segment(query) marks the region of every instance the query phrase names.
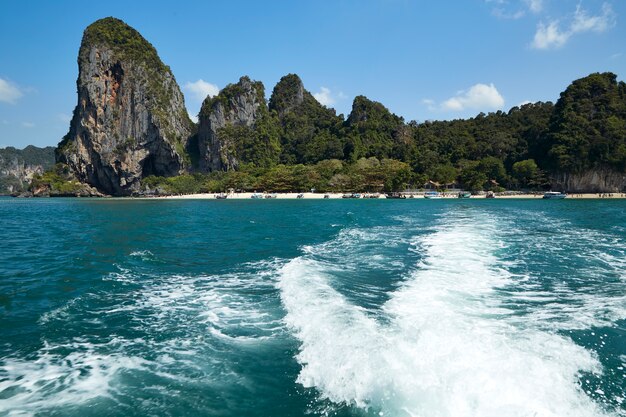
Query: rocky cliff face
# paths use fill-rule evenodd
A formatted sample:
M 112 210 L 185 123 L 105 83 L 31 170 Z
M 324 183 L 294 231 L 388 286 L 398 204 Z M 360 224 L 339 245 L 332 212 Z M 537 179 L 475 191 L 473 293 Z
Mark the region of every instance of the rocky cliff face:
M 198 140 L 198 146 L 200 157 L 200 169 L 207 171 L 224 170 L 222 171 L 236 170 L 242 159 L 246 159 L 244 153 L 251 150 L 249 145 L 253 145 L 257 136 L 256 128 L 260 120 L 268 117 L 268 112 L 264 96 L 264 88 L 262 82 L 254 82 L 245 76 L 240 78 L 239 83 L 227 85 L 215 98 L 207 97 L 202 105 L 199 117 Z
M 309 100 L 315 100 L 311 94 L 304 89 L 303 83 L 299 76 L 295 74 L 289 74 L 284 76 L 274 88 L 269 103 L 269 108 L 277 112 L 278 116 L 282 120 L 287 114 L 297 110 L 304 104 L 305 97 Z
M 0 194 L 9 194 L 19 192 L 27 189 L 32 179 L 35 174 L 41 174 L 47 169 L 51 168 L 54 163 L 54 147 L 38 148 L 34 146 L 29 146 L 22 150 L 11 147 L 0 149 Z
M 78 179 L 105 193 L 115 195 L 129 195 L 139 190 L 141 178 L 151 175 L 170 176 L 180 174 L 189 162 L 186 153 L 187 142 L 193 127 L 185 109 L 183 96 L 169 68 L 162 63 L 155 49 L 135 30 L 118 19 L 107 18 L 95 22 L 85 30 L 78 57 L 79 75 L 77 82 L 78 100 L 71 123 L 70 130 L 57 149 L 57 161 L 67 164 Z
M 551 177 L 551 184 L 553 189 L 579 193 L 614 193 L 626 190 L 626 172 L 621 172 L 606 168 L 601 168 L 587 171 L 580 173 L 564 173 L 556 174 Z

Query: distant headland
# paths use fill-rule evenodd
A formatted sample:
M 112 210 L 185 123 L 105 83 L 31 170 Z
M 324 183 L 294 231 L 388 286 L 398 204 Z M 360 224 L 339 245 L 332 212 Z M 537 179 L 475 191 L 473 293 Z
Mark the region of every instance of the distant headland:
M 282 192 L 297 192 L 315 189 L 321 192 L 342 192 L 353 191 L 388 192 L 421 188 L 426 184 L 436 187 L 455 186 L 469 191 L 514 189 L 537 190 L 554 189 L 572 192 L 621 192 L 626 188 L 626 84 L 611 73 L 595 73 L 571 83 L 555 103 L 541 102 L 513 107 L 510 111 L 482 114 L 467 120 L 408 122 L 392 113 L 382 104 L 357 95 L 347 118 L 318 102 L 295 73 L 284 76 L 274 88 L 267 102 L 264 85 L 245 76 L 204 101 L 195 124 L 185 110 L 184 97 L 170 68 L 161 61 L 154 47 L 135 30 L 120 20 L 109 16 L 86 27 L 78 54 L 78 99 L 68 132 L 55 150 L 55 165 L 31 174 L 30 192 L 34 195 L 125 196 L 208 193 L 228 190 Z

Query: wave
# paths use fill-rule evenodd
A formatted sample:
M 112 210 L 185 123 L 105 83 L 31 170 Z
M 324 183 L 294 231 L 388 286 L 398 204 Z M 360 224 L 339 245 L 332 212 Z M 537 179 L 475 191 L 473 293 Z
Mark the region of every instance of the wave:
M 416 250 L 424 256 L 416 269 L 406 274 L 404 282 L 378 311 L 364 308 L 351 302 L 332 286 L 337 266 L 327 260 L 328 256 L 316 257 L 314 248 L 308 248 L 304 255 L 291 261 L 283 267 L 278 285 L 286 313 L 285 322 L 301 343 L 296 359 L 302 365 L 297 381 L 307 388 L 315 388 L 322 399 L 338 404 L 352 405 L 381 415 L 402 416 L 474 416 L 478 417 L 533 416 L 551 417 L 562 416 L 588 417 L 609 415 L 582 389 L 580 379 L 583 373 L 601 375 L 602 367 L 595 353 L 576 344 L 568 337 L 533 325 L 520 326 L 514 310 L 509 309 L 503 301 L 507 294 L 502 290 L 525 278 L 508 273 L 508 264 L 495 256 L 505 245 L 498 237 L 503 225 L 478 213 L 468 213 L 464 218 L 447 217 L 431 233 L 415 239 Z
M 26 416 L 35 415 L 43 410 L 81 404 L 97 398 L 110 398 L 115 380 L 122 370 L 128 371 L 133 370 L 137 371 L 145 369 L 150 362 L 140 357 L 115 353 L 111 354 L 99 353 L 100 347 L 88 342 L 77 341 L 63 345 L 45 345 L 37 354 L 37 358 L 31 361 L 20 358 L 5 358 L 0 361 L 0 394 L 0 411 L 4 410 L 11 416 Z M 120 341 L 114 340 L 107 345 L 116 345 Z M 72 351 L 67 353 L 68 348 Z
M 269 343 L 284 331 L 275 284 L 276 271 L 283 264 L 273 260 L 235 266 L 229 274 L 198 276 L 149 274 L 130 266 L 122 265 L 102 280 L 108 285 L 93 292 L 86 293 L 41 316 L 38 323 L 48 329 L 42 336 L 42 347 L 28 354 L 0 358 L 0 415 L 34 415 L 59 411 L 71 406 L 105 410 L 111 406 L 121 409 L 136 406 L 141 397 L 134 398 L 127 393 L 156 390 L 175 403 L 176 391 L 191 387 L 203 387 L 211 392 L 220 392 L 243 384 L 250 390 L 256 389 L 238 367 L 237 362 L 248 352 L 260 352 L 263 343 Z M 130 257 L 147 255 L 141 253 Z

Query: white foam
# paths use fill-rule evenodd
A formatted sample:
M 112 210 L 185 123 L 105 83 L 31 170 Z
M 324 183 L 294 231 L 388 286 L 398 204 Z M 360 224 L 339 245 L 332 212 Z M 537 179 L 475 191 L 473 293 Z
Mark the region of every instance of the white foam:
M 0 415 L 35 415 L 71 405 L 89 404 L 99 399 L 126 402 L 127 391 L 137 389 L 132 383 L 135 377 L 150 379 L 156 387 L 164 387 L 164 395 L 169 395 L 166 388 L 172 383 L 185 384 L 225 385 L 235 383 L 245 377 L 234 372 L 231 353 L 240 354 L 236 349 L 257 349 L 259 344 L 284 333 L 280 304 L 275 287 L 276 270 L 281 264 L 273 261 L 237 266 L 231 273 L 212 276 L 196 276 L 146 275 L 120 265 L 115 273 L 107 275 L 105 279 L 126 285 L 125 291 L 103 291 L 86 293 L 41 316 L 39 324 L 61 329 L 66 322 L 81 323 L 97 322 L 114 325 L 107 329 L 108 336 L 92 334 L 87 326 L 84 335 L 60 334 L 44 340 L 44 347 L 26 357 L 0 357 Z M 135 375 L 126 380 L 119 376 Z M 123 322 L 124 329 L 117 328 Z
M 603 371 L 595 355 L 567 338 L 531 325 L 519 327 L 511 311 L 502 306 L 500 290 L 520 278 L 510 275 L 494 254 L 503 245 L 497 240 L 498 225 L 481 217 L 480 228 L 471 225 L 473 221 L 449 219 L 433 233 L 416 241 L 424 255 L 424 261 L 378 312 L 365 310 L 351 303 L 332 287 L 334 266 L 315 259 L 311 247 L 305 256 L 293 260 L 283 268 L 279 285 L 283 304 L 287 312 L 285 320 L 302 344 L 297 359 L 302 367 L 297 381 L 306 387 L 317 389 L 321 397 L 337 403 L 349 404 L 394 416 L 455 417 L 559 416 L 586 417 L 608 415 L 579 387 L 580 372 L 599 373 Z
M 134 251 L 130 253 L 130 256 L 133 257 L 149 258 L 154 256 L 152 252 L 148 250 L 142 250 L 140 251 Z
M 11 415 L 34 415 L 43 410 L 84 403 L 99 397 L 110 397 L 114 389 L 113 384 L 121 370 L 143 370 L 148 362 L 141 358 L 119 354 L 104 354 L 96 352 L 96 347 L 89 343 L 76 343 L 70 347 L 74 350 L 68 354 L 59 353 L 64 346 L 45 346 L 34 361 L 12 358 L 5 358 L 0 361 L 0 392 L 11 390 L 13 395 L 0 399 L 0 411 L 4 411 Z

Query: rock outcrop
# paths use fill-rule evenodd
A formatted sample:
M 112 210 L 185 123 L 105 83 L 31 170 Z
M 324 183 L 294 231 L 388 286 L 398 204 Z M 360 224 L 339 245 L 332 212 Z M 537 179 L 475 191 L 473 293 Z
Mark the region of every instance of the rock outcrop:
M 274 88 L 269 103 L 270 110 L 276 111 L 281 121 L 289 113 L 296 111 L 303 105 L 306 96 L 307 101 L 316 100 L 309 92 L 304 89 L 303 83 L 299 76 L 295 74 L 289 74 L 281 78 L 281 79 Z
M 406 135 L 404 131 L 404 120 L 396 115 L 390 112 L 385 106 L 378 102 L 370 100 L 364 96 L 358 96 L 354 99 L 351 112 L 346 122 L 346 126 L 352 133 L 352 137 L 359 138 L 351 143 L 354 148 L 353 153 L 359 157 L 376 157 L 381 158 L 387 155 L 391 155 L 397 142 L 402 141 Z
M 620 172 L 613 169 L 605 168 L 600 168 L 579 173 L 568 173 L 554 174 L 550 179 L 551 186 L 555 190 L 563 190 L 568 192 L 581 193 L 612 193 L 623 192 L 626 188 L 626 172 Z
M 11 147 L 0 149 L 0 195 L 17 193 L 27 189 L 34 175 L 41 174 L 46 170 L 52 167 L 54 163 L 54 147 L 39 148 L 31 145 L 21 150 Z
M 324 159 L 344 159 L 344 142 L 338 137 L 343 123 L 343 118 L 336 115 L 335 110 L 326 107 L 316 100 L 312 94 L 305 89 L 301 79 L 296 74 L 289 74 L 281 78 L 273 90 L 269 103 L 269 110 L 277 116 L 280 124 L 281 162 L 288 164 L 299 163 L 314 163 Z
M 78 100 L 68 133 L 59 145 L 56 155 L 57 161 L 67 164 L 78 180 L 88 184 L 107 194 L 116 195 L 130 195 L 140 190 L 140 180 L 148 175 L 169 176 L 180 174 L 189 163 L 186 147 L 193 127 L 185 109 L 183 96 L 170 69 L 162 63 L 154 47 L 135 30 L 120 20 L 113 18 L 105 18 L 95 22 L 85 30 L 78 57 L 79 74 L 77 82 Z
M 278 152 L 278 143 L 276 135 L 272 133 L 273 127 L 265 100 L 263 83 L 252 81 L 248 76 L 240 77 L 239 83 L 227 85 L 216 97 L 207 97 L 202 105 L 199 117 L 198 140 L 198 147 L 200 158 L 200 169 L 204 171 L 225 171 L 236 170 L 242 162 L 251 163 L 262 166 L 266 164 L 264 159 L 271 158 Z

